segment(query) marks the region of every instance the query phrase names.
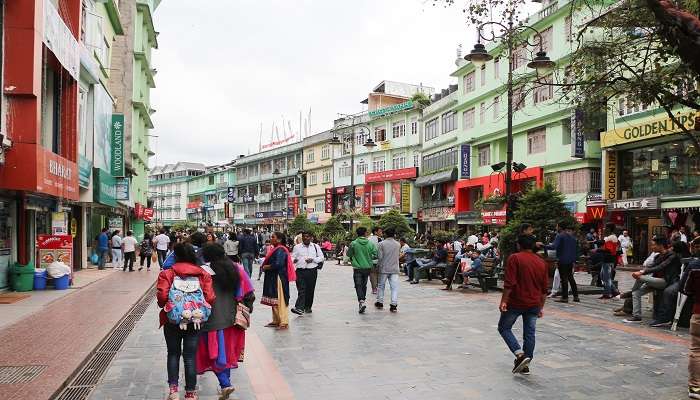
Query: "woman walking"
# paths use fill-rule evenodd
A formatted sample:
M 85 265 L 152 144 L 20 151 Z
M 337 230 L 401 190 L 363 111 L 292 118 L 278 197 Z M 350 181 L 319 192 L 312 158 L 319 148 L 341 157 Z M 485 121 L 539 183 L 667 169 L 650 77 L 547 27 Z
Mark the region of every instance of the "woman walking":
M 289 300 L 289 281 L 296 281 L 296 275 L 289 251 L 285 245 L 286 241 L 286 236 L 280 232 L 276 232 L 272 234 L 270 241 L 271 248 L 268 252 L 262 264 L 262 269 L 265 273 L 261 303 L 272 307 L 272 321 L 265 326 L 282 330 L 288 328 L 288 312 L 287 307 Z
M 218 301 L 212 306 L 212 314 L 203 326 L 199 341 L 196 360 L 198 375 L 211 370 L 217 377 L 220 387 L 220 400 L 226 400 L 235 390 L 230 380 L 231 369 L 238 368 L 238 362 L 243 360 L 243 356 L 245 344 L 245 326 L 236 326 L 238 306 L 240 302 L 251 311 L 255 297 L 253 286 L 247 274 L 241 264 L 232 262 L 226 255 L 223 247 L 218 244 L 206 244 L 202 253 L 204 260 L 208 263 L 212 273 L 213 287 Z
M 197 372 L 195 361 L 200 330 L 191 322 L 185 325 L 183 329 L 168 318 L 166 310 L 176 309 L 182 305 L 173 304 L 173 300 L 169 299 L 172 285 L 176 278 L 185 279 L 193 277 L 197 277 L 203 297 L 203 306 L 210 306 L 216 298 L 212 284 L 211 275 L 197 265 L 197 260 L 193 247 L 186 243 L 179 243 L 174 246 L 175 264 L 169 269 L 160 272 L 157 284 L 157 302 L 159 307 L 163 308 L 160 313 L 160 325 L 163 329 L 167 350 L 167 368 L 169 391 L 168 400 L 178 400 L 180 356 L 183 358 L 185 373 L 185 399 L 197 399 L 196 387 L 197 381 Z
M 152 238 L 150 234 L 146 233 L 144 237 L 139 246 L 140 265 L 139 270 L 140 272 L 144 266 L 144 261 L 146 261 L 147 271 L 150 273 L 153 250 L 152 242 Z

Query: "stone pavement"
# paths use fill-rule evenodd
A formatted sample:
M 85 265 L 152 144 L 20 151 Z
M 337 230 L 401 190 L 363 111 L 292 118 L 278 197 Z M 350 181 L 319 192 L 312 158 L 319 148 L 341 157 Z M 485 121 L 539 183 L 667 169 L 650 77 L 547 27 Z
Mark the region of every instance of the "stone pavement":
M 398 314 L 375 310 L 371 305 L 364 316 L 357 313 L 350 267 L 329 264 L 320 272 L 314 314 L 301 317 L 292 316 L 290 330 L 279 332 L 262 327 L 270 318 L 270 308 L 258 304 L 253 315 L 253 328 L 249 332 L 246 364 L 232 375 L 238 389 L 235 399 L 423 399 L 632 399 L 686 399 L 687 334 L 624 324 L 609 312 L 620 302 L 602 302 L 591 296 L 585 296 L 581 304 L 547 304 L 544 318 L 538 321 L 538 342 L 531 376 L 511 375 L 512 357 L 496 331 L 500 292 L 484 294 L 478 290 L 440 291 L 437 283 L 409 285 L 401 280 Z M 152 307 L 123 347 L 90 399 L 164 399 L 165 387 L 165 350 L 161 333 L 156 327 L 156 309 Z M 209 373 L 200 380 L 202 399 L 215 399 L 216 379 Z M 292 303 L 296 296 L 292 289 Z

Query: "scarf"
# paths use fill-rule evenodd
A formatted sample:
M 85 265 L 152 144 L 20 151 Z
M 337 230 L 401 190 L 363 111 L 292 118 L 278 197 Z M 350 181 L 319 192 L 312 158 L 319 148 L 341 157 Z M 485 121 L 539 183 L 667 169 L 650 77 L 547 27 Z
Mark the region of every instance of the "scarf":
M 262 264 L 263 265 L 269 265 L 268 261 L 271 256 L 276 250 L 280 248 L 284 251 L 287 256 L 287 271 L 288 281 L 291 282 L 296 281 L 296 273 L 294 265 L 292 259 L 291 255 L 287 247 L 279 243 L 278 245 L 269 249 Z

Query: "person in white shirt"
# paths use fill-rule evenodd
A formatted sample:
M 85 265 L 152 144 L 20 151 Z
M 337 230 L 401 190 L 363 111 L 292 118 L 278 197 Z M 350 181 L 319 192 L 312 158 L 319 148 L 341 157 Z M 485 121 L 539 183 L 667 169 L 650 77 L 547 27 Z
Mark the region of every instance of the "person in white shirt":
M 123 261 L 122 239 L 120 235 L 119 236 L 120 231 L 115 229 L 110 240 L 112 256 L 112 264 L 114 269 L 117 269 Z
M 312 309 L 317 278 L 318 271 L 325 259 L 323 252 L 320 247 L 316 243 L 312 243 L 312 234 L 309 232 L 302 232 L 302 242 L 294 246 L 292 253 L 292 259 L 295 265 L 297 277 L 296 282 L 298 295 L 295 307 L 291 309 L 291 312 L 300 315 L 312 313 Z
M 476 248 L 476 246 L 479 241 L 478 237 L 474 234 L 472 234 L 468 237 L 467 241 L 467 245 L 470 246 L 470 245 Z
M 687 244 L 688 243 L 688 239 L 686 234 L 686 230 L 685 226 L 682 226 L 680 229 L 679 233 L 680 235 L 680 241 L 681 241 Z
M 628 250 L 632 249 L 632 240 L 627 230 L 624 230 L 620 236 L 618 237 L 618 241 L 620 245 L 621 251 L 622 252 L 621 256 L 623 267 L 626 267 L 628 264 Z
M 126 271 L 128 266 L 130 272 L 134 272 L 133 268 L 136 258 L 136 252 L 137 240 L 133 236 L 133 231 L 127 231 L 126 237 L 122 241 L 122 247 L 124 254 L 124 264 L 123 271 Z
M 453 243 L 453 250 L 459 254 L 460 253 L 461 253 L 463 247 L 462 242 L 463 241 L 458 238 L 456 238 Z
M 163 269 L 163 264 L 166 257 L 170 241 L 170 237 L 164 233 L 167 232 L 163 229 L 161 229 L 160 234 L 156 236 L 153 240 L 154 245 L 155 245 L 158 257 L 158 261 L 161 269 Z

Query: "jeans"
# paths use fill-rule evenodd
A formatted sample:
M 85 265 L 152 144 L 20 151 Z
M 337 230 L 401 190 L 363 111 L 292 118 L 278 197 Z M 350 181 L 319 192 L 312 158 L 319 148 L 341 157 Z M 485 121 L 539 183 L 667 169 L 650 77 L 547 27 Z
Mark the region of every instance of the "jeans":
M 186 330 L 182 330 L 176 325 L 170 323 L 166 323 L 163 328 L 167 351 L 167 365 L 168 381 L 169 385 L 178 385 L 180 358 L 182 356 L 184 364 L 185 374 L 185 391 L 196 391 L 197 377 L 195 359 L 198 343 L 199 335 L 199 331 L 195 330 L 190 327 Z
M 688 385 L 694 387 L 700 387 L 700 314 L 693 314 L 690 320 L 690 326 L 689 330 L 690 336 L 690 342 L 688 364 Z
M 675 315 L 679 290 L 680 281 L 676 281 L 676 282 L 668 286 L 664 289 L 661 303 L 655 319 L 660 322 L 672 322 Z
M 367 283 L 370 273 L 370 268 L 363 269 L 355 268 L 353 270 L 353 279 L 357 297 L 358 301 L 362 302 L 366 300 Z
M 415 282 L 418 282 L 420 278 L 420 271 L 434 266 L 438 264 L 437 261 L 431 259 L 426 261 L 427 260 L 423 260 L 419 259 L 415 261 L 416 267 L 414 267 L 413 277 Z M 428 278 L 430 278 L 430 274 L 428 271 Z
M 296 283 L 298 296 L 295 305 L 295 309 L 303 311 L 311 311 L 312 309 L 318 273 L 318 269 L 315 268 L 311 269 L 296 269 L 297 277 Z
M 157 253 L 159 265 L 161 269 L 162 269 L 164 262 L 167 256 L 167 250 L 157 250 Z
M 512 353 L 516 355 L 524 351 L 525 356 L 532 359 L 534 353 L 536 338 L 535 339 L 536 323 L 541 307 L 534 307 L 527 309 L 515 309 L 509 308 L 506 312 L 502 312 L 498 324 L 498 331 Z M 523 344 L 522 351 L 520 344 L 512 331 L 512 327 L 519 316 L 522 316 L 523 322 Z
M 151 255 L 147 255 L 142 253 L 141 255 L 140 253 L 140 267 L 143 267 L 144 263 L 145 260 L 146 262 L 147 269 L 149 269 L 150 271 L 151 265 Z
M 379 272 L 377 265 L 375 265 L 371 268 L 369 278 L 373 293 L 377 291 L 378 286 L 378 282 Z
M 125 252 L 124 255 L 124 265 L 123 270 L 126 271 L 128 266 L 129 271 L 133 271 L 134 264 L 136 259 L 136 255 L 135 252 Z
M 252 275 L 252 268 L 253 262 L 255 255 L 252 253 L 242 253 L 241 256 L 241 262 L 243 266 L 249 277 Z
M 97 249 L 99 261 L 98 259 L 98 269 L 103 269 L 105 268 L 105 264 L 109 253 L 109 249 Z
M 603 263 L 601 267 L 601 271 L 600 278 L 603 284 L 604 290 L 604 295 L 613 295 L 617 290 L 613 284 L 612 275 L 612 271 L 614 267 L 614 263 Z
M 114 268 L 117 268 L 119 264 L 123 261 L 123 256 L 122 249 L 115 249 L 113 248 L 111 252 L 112 256 L 112 264 Z
M 378 283 L 377 302 L 382 303 L 384 302 L 384 295 L 387 279 L 389 282 L 391 293 L 391 305 L 397 305 L 398 298 L 399 280 L 399 273 L 393 273 L 389 274 L 387 273 L 380 273 L 378 277 L 379 279 Z
M 577 285 L 574 278 L 573 271 L 573 264 L 559 264 L 558 267 L 560 274 L 561 279 L 562 299 L 568 299 L 568 287 L 571 283 L 571 288 L 572 294 L 574 298 L 578 298 L 578 294 Z
M 635 283 L 632 289 L 633 311 L 632 313 L 633 317 L 637 317 L 641 318 L 641 297 L 646 294 L 654 290 L 660 289 L 663 290 L 666 286 L 666 281 L 662 278 L 657 278 L 647 275 L 642 275 Z

